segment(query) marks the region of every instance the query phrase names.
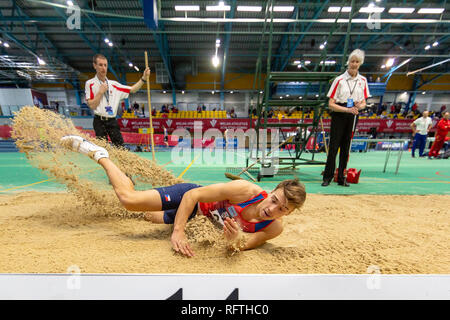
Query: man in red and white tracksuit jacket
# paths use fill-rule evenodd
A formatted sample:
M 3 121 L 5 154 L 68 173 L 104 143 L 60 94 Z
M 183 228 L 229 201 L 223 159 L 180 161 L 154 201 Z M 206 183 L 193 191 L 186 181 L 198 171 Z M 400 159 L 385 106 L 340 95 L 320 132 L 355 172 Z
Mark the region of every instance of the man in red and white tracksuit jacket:
M 446 137 L 450 130 L 450 112 L 446 112 L 443 117 L 439 122 L 437 126 L 437 132 L 436 130 L 435 140 L 429 152 L 428 158 L 434 157 L 438 157 L 440 149 L 442 148 L 445 142 Z

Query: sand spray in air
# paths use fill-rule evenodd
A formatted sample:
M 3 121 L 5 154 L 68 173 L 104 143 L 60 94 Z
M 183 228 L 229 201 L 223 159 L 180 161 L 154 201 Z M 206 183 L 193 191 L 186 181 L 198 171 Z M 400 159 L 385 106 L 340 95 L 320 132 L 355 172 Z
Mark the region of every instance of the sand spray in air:
M 167 186 L 183 182 L 183 180 L 176 177 L 169 171 L 150 160 L 141 157 L 123 148 L 116 147 L 103 140 L 95 138 L 77 129 L 70 119 L 52 111 L 26 106 L 15 114 L 11 133 L 19 150 L 24 153 L 33 166 L 45 172 L 67 187 L 68 192 L 75 196 L 82 204 L 81 217 L 86 215 L 95 216 L 113 216 L 126 218 L 135 217 L 143 218 L 143 213 L 130 212 L 123 207 L 116 196 L 102 168 L 87 156 L 69 150 L 63 147 L 60 142 L 61 137 L 68 135 L 78 135 L 104 148 L 108 151 L 111 160 L 127 175 L 133 177 L 136 189 L 144 190 L 162 186 Z M 217 229 L 210 220 L 203 216 L 192 219 L 187 225 L 186 232 L 189 240 L 200 245 L 219 247 L 226 245 L 221 230 Z
M 32 165 L 42 170 L 60 182 L 66 185 L 69 192 L 77 197 L 85 205 L 86 213 L 91 213 L 97 215 L 130 216 L 129 212 L 122 207 L 114 192 L 111 192 L 112 187 L 100 166 L 86 156 L 68 150 L 61 145 L 60 138 L 66 135 L 78 135 L 106 149 L 109 153 L 111 160 L 125 173 L 133 178 L 137 185 L 141 184 L 148 189 L 155 187 L 172 185 L 183 181 L 175 177 L 172 173 L 150 160 L 141 157 L 122 148 L 118 148 L 100 139 L 94 138 L 76 128 L 70 119 L 54 112 L 33 107 L 23 107 L 15 116 L 13 120 L 12 135 L 19 150 L 25 153 Z

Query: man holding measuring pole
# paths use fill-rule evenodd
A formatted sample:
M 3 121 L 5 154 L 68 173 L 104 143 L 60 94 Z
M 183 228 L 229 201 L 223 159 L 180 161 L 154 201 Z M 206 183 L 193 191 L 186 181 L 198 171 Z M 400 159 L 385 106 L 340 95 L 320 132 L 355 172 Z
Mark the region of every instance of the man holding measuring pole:
M 129 94 L 137 92 L 145 82 L 150 73 L 150 69 L 146 68 L 142 76 L 137 83 L 130 87 L 119 83 L 115 81 L 107 79 L 108 62 L 106 57 L 101 54 L 96 54 L 93 58 L 93 66 L 96 71 L 96 76 L 86 82 L 85 87 L 86 101 L 89 107 L 94 113 L 93 127 L 97 138 L 110 139 L 115 146 L 123 146 L 123 138 L 118 124 L 116 118 L 118 108 L 121 100 L 128 98 Z
M 358 70 L 364 61 L 364 51 L 356 49 L 349 55 L 347 71 L 335 79 L 328 93 L 329 101 L 329 107 L 332 112 L 331 117 L 330 142 L 327 160 L 323 178 L 322 186 L 328 186 L 332 180 L 334 176 L 336 157 L 339 148 L 340 150 L 339 166 L 338 175 L 338 185 L 348 187 L 349 185 L 344 176 L 344 171 L 347 165 L 353 134 L 356 127 L 359 111 L 366 107 L 366 99 L 370 96 L 367 79 L 363 76 L 359 74 Z

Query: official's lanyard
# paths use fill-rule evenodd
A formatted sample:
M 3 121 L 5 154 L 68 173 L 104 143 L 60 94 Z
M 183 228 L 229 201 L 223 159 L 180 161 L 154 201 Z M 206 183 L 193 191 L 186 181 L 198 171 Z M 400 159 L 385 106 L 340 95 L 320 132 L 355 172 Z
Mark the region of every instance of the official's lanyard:
M 350 97 L 352 97 L 354 91 L 357 83 L 358 81 L 359 80 L 355 80 L 355 83 L 353 89 L 350 88 L 349 82 L 347 79 L 346 81 L 350 91 Z
M 110 105 L 109 102 L 109 86 L 108 81 L 109 80 L 105 79 L 106 85 L 107 83 L 108 88 L 105 93 L 106 101 L 107 99 L 107 103 L 108 107 Z M 102 84 L 103 82 L 99 79 Z

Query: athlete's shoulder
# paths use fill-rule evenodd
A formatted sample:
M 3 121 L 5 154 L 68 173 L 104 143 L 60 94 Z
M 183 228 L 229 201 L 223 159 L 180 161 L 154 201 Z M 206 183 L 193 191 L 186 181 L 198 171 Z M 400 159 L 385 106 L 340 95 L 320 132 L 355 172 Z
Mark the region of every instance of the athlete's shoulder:
M 263 189 L 259 186 L 253 183 L 246 180 L 235 180 L 231 182 L 229 182 L 229 184 L 233 183 L 235 186 L 252 192 L 257 194 L 263 191 Z
M 265 233 L 271 238 L 277 237 L 279 235 L 283 232 L 283 224 L 281 218 L 273 220 L 266 228 L 265 227 L 262 231 Z
M 256 196 L 264 190 L 257 185 L 245 180 L 234 180 L 223 185 L 226 187 L 226 192 L 228 196 L 228 200 L 232 203 L 237 203 L 245 201 L 252 198 Z

